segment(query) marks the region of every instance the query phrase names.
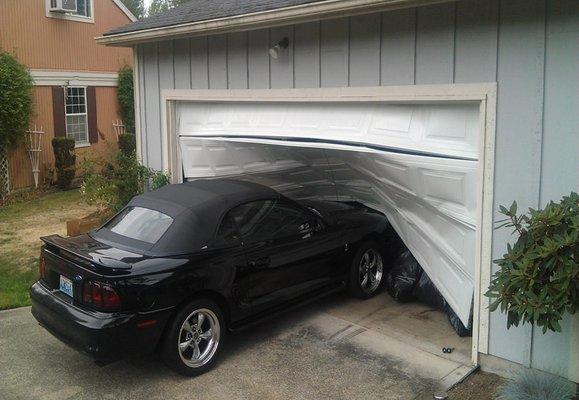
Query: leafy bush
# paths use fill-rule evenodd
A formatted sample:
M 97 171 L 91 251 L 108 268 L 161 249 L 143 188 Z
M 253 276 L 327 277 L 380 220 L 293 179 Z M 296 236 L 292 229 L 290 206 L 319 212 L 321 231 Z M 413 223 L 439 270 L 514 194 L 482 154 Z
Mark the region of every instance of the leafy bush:
M 134 154 L 136 150 L 136 139 L 134 134 L 129 133 L 125 133 L 120 135 L 119 134 L 118 143 L 119 149 L 123 154 L 128 155 Z
M 55 158 L 55 164 L 57 175 L 57 183 L 59 187 L 64 189 L 69 188 L 76 173 L 76 166 L 75 143 L 74 139 L 66 137 L 56 137 L 51 140 Z
M 135 133 L 134 99 L 133 76 L 133 69 L 126 65 L 119 70 L 118 77 L 118 83 L 117 96 L 120 107 L 121 115 L 127 132 L 131 133 Z
M 96 160 L 85 160 L 83 166 L 85 173 L 80 193 L 88 204 L 95 205 L 101 210 L 115 212 L 121 209 L 135 196 L 141 194 L 146 190 L 153 190 L 170 183 L 169 174 L 149 169 L 139 164 L 135 153 L 127 154 L 119 150 L 109 162 L 100 162 Z
M 32 78 L 25 66 L 21 64 L 11 55 L 5 52 L 0 52 L 0 148 L 5 149 L 17 143 L 24 135 L 28 127 L 33 108 L 32 88 L 33 82 Z
M 530 369 L 526 369 L 518 373 L 503 385 L 499 391 L 498 400 L 569 400 L 573 399 L 576 391 L 574 384 L 567 380 L 556 376 L 538 372 Z
M 151 190 L 155 190 L 159 188 L 171 184 L 170 178 L 170 174 L 162 171 L 156 171 L 152 169 L 148 171 L 149 182 L 149 186 Z
M 542 327 L 544 333 L 548 330 L 561 332 L 560 320 L 566 312 L 574 314 L 579 306 L 579 195 L 573 192 L 568 196 L 563 197 L 559 203 L 550 202 L 543 211 L 530 209 L 528 214 L 517 215 L 517 205 L 515 201 L 510 208 L 500 207 L 500 212 L 508 217 L 501 226 L 512 227 L 519 237 L 514 246 L 508 245 L 506 254 L 496 262 L 501 269 L 494 275 L 487 295 L 493 299 L 490 306 L 492 312 L 500 306 L 501 311 L 507 313 L 507 327 L 528 322 Z

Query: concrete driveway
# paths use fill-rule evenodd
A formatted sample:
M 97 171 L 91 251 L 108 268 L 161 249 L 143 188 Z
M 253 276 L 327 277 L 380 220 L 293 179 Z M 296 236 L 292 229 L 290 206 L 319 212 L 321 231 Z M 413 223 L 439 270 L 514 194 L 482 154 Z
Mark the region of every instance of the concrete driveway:
M 0 313 L 0 400 L 23 399 L 61 400 L 70 399 L 366 399 L 431 399 L 434 388 L 451 385 L 467 372 L 469 341 L 455 336 L 441 314 L 420 305 L 398 305 L 384 293 L 375 298 L 364 302 L 337 295 L 312 306 L 295 311 L 229 338 L 226 351 L 215 369 L 197 378 L 184 378 L 167 369 L 156 356 L 142 356 L 99 367 L 84 356 L 66 347 L 36 324 L 27 307 Z M 457 348 L 451 356 L 441 355 L 440 344 Z

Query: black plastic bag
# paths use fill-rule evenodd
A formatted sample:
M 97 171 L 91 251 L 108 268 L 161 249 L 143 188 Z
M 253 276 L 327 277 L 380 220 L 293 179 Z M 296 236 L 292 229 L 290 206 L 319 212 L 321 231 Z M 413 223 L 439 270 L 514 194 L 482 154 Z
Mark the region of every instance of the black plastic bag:
M 409 301 L 413 299 L 413 290 L 420 279 L 422 274 L 422 269 L 416 260 L 408 250 L 407 250 L 396 259 L 392 268 L 386 276 L 386 289 L 392 297 L 401 302 Z
M 447 307 L 446 311 L 448 318 L 449 322 L 457 334 L 461 337 L 468 337 L 472 336 L 472 313 L 471 315 L 471 319 L 469 322 L 469 327 L 464 326 L 464 325 L 460 319 L 452 309 L 451 307 Z
M 447 303 L 444 298 L 435 286 L 427 274 L 423 272 L 419 281 L 414 289 L 413 294 L 417 299 L 423 303 L 428 305 L 436 309 L 443 311 L 447 309 Z
M 383 235 L 384 241 L 384 246 L 383 256 L 388 270 L 393 266 L 397 259 L 400 255 L 408 250 L 401 239 L 397 233 L 390 224 Z

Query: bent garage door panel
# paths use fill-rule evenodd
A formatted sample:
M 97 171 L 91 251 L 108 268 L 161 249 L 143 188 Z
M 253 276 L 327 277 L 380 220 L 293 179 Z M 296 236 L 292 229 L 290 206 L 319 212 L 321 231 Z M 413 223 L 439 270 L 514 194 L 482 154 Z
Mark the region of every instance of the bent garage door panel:
M 476 192 L 478 153 L 478 107 L 473 103 L 434 105 L 394 105 L 371 103 L 180 103 L 177 108 L 177 124 L 185 178 L 228 176 L 242 176 L 271 186 L 291 197 L 297 198 L 354 199 L 386 213 L 399 234 L 463 322 L 467 323 L 470 315 L 474 284 L 476 225 Z

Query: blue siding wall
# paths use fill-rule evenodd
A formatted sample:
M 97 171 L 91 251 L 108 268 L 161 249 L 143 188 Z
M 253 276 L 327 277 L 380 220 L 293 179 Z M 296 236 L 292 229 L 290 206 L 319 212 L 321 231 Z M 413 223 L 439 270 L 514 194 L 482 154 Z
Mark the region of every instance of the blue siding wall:
M 162 88 L 281 88 L 362 86 L 416 84 L 498 82 L 495 188 L 495 219 L 497 206 L 517 200 L 521 207 L 538 207 L 579 187 L 579 77 L 579 2 L 575 0 L 467 0 L 454 3 L 246 32 L 141 45 L 137 48 L 140 70 L 143 161 L 153 168 L 161 168 L 160 109 L 159 93 Z M 563 375 L 579 381 L 579 318 L 566 318 L 564 334 L 544 334 L 528 325 L 507 331 L 504 315 L 494 312 L 490 317 L 489 353 L 512 361 Z M 493 258 L 500 257 L 511 238 L 509 230 L 497 230 L 493 238 Z M 268 48 L 284 37 L 290 38 L 290 48 L 277 61 L 268 56 Z

